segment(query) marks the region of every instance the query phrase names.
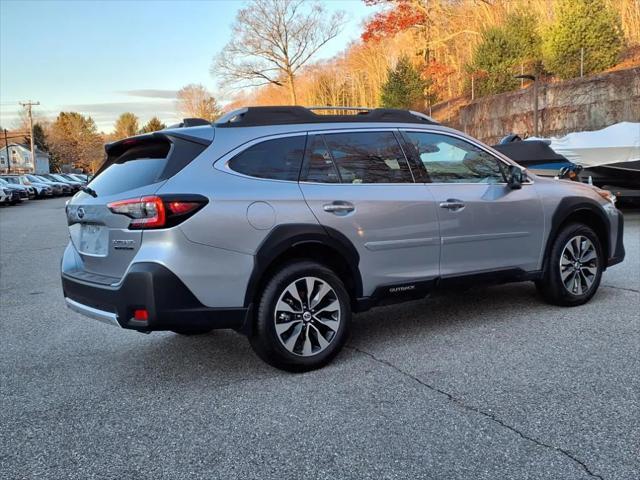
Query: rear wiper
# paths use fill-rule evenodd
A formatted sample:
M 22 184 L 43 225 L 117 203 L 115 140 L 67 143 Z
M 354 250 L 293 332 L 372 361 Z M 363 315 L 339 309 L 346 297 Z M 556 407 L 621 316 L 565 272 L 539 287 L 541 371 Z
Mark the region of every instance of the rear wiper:
M 91 188 L 87 186 L 80 187 L 82 191 L 90 195 L 95 198 L 98 196 L 96 192 Z

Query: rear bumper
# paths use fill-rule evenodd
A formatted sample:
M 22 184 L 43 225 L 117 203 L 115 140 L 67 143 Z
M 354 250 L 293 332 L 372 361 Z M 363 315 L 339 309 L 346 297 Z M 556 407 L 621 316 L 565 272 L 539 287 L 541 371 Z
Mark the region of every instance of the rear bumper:
M 220 329 L 229 328 L 238 330 L 242 328 L 247 317 L 248 308 L 212 308 L 202 305 L 179 278 L 165 267 L 155 263 L 138 263 L 133 265 L 119 286 L 115 287 L 90 283 L 64 273 L 62 275 L 62 286 L 65 299 L 69 308 L 88 317 L 124 328 L 146 332 L 160 330 L 177 330 L 189 328 L 205 328 Z M 147 309 L 149 320 L 143 321 L 133 319 L 133 312 L 138 309 Z

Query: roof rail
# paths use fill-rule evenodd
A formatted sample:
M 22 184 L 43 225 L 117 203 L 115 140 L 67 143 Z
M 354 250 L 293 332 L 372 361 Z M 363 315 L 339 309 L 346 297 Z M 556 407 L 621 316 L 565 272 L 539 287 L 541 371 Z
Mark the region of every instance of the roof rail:
M 211 126 L 213 123 L 205 119 L 199 118 L 184 118 L 183 121 L 177 124 L 171 125 L 167 129 L 180 128 L 185 128 L 197 126 L 204 126 L 206 125 Z
M 214 125 L 221 128 L 275 125 L 317 123 L 383 122 L 392 123 L 401 123 L 438 124 L 433 119 L 421 113 L 406 110 L 360 107 L 313 107 L 307 108 L 299 106 L 269 106 L 267 107 L 246 107 L 227 113 L 216 121 Z M 342 114 L 332 115 L 317 114 L 312 110 L 357 111 L 355 115 Z

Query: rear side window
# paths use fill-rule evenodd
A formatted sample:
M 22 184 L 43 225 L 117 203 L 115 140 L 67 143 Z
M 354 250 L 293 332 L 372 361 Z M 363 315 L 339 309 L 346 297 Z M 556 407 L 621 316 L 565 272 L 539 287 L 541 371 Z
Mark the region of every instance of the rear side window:
M 269 179 L 294 181 L 298 180 L 306 142 L 306 136 L 293 136 L 269 140 L 253 145 L 236 156 L 229 161 L 229 168 L 239 173 L 253 177 Z
M 362 184 L 381 183 L 413 183 L 413 178 L 407 161 L 393 132 L 351 132 L 325 135 L 327 146 L 338 169 L 342 183 Z

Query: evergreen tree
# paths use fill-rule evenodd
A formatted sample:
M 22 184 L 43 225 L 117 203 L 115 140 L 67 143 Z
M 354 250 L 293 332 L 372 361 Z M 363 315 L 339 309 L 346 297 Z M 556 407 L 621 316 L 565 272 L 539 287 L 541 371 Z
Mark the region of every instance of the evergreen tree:
M 149 133 L 161 130 L 166 128 L 166 125 L 159 120 L 158 117 L 154 116 L 144 125 L 140 131 L 140 133 Z
M 36 147 L 43 151 L 48 151 L 47 140 L 45 131 L 42 125 L 36 122 L 33 126 L 34 143 Z M 26 145 L 30 145 L 30 139 L 31 141 L 30 133 L 26 134 L 22 142 Z
M 557 0 L 555 21 L 545 33 L 542 47 L 545 68 L 564 79 L 580 76 L 581 49 L 584 48 L 584 74 L 600 72 L 614 65 L 617 60 L 623 45 L 623 36 L 620 17 L 608 4 L 605 0 Z
M 118 117 L 115 124 L 113 137 L 117 140 L 118 139 L 126 138 L 137 134 L 139 130 L 139 126 L 138 117 L 134 114 L 130 112 L 125 112 Z
M 503 26 L 489 28 L 483 32 L 481 42 L 475 50 L 472 61 L 467 67 L 468 74 L 476 76 L 475 91 L 478 96 L 501 93 L 517 88 L 518 82 L 513 76 L 520 73 L 520 66 L 524 65 L 527 70 L 537 72 L 541 71 L 540 58 L 541 39 L 536 28 L 536 19 L 532 15 L 515 13 L 508 16 Z
M 395 69 L 388 69 L 386 82 L 382 86 L 380 99 L 382 106 L 387 108 L 410 109 L 423 110 L 425 101 L 425 90 L 428 86 L 429 82 L 425 81 L 417 70 L 405 55 L 399 59 Z

